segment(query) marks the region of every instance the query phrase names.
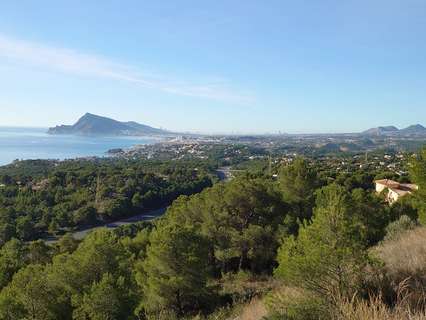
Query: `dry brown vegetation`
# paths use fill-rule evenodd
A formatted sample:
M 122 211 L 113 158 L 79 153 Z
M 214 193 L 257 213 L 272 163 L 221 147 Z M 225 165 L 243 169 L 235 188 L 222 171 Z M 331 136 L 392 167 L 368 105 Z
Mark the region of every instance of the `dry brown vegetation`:
M 256 299 L 244 307 L 241 313 L 241 315 L 235 320 L 257 320 L 264 319 L 264 317 L 266 317 L 268 313 L 264 305 L 261 300 L 257 299 Z
M 335 320 L 361 320 L 365 319 L 378 320 L 396 320 L 407 319 L 411 320 L 426 319 L 426 294 L 425 290 L 426 280 L 426 227 L 419 227 L 415 229 L 407 231 L 392 240 L 386 240 L 373 249 L 372 253 L 380 259 L 384 263 L 382 279 L 382 293 L 367 300 L 356 299 L 358 300 L 342 302 L 338 307 L 338 314 Z M 395 300 L 392 307 L 385 303 L 381 294 L 390 295 L 386 290 L 391 290 Z
M 387 286 L 396 293 L 413 309 L 424 309 L 426 306 L 426 227 L 420 227 L 404 233 L 396 239 L 383 242 L 372 251 L 384 262 L 384 267 L 385 275 L 384 280 Z
M 327 319 L 336 320 L 415 320 L 426 319 L 426 311 L 412 310 L 405 296 L 401 295 L 400 300 L 392 307 L 386 304 L 380 296 L 375 296 L 368 299 L 361 299 L 355 298 L 349 301 L 342 300 L 327 311 L 323 309 L 318 305 L 315 307 L 312 305 L 308 306 L 306 302 L 313 302 L 312 297 L 306 296 L 304 292 L 296 288 L 284 287 L 274 293 L 262 301 L 269 312 L 268 316 L 274 314 L 279 316 L 272 317 L 244 318 L 240 319 L 254 319 L 258 320 L 265 319 L 271 319 L 275 320 L 282 319 L 302 320 L 309 319 L 323 320 Z M 401 293 L 404 291 L 404 282 L 400 285 Z M 281 318 L 279 315 L 286 315 Z
M 323 319 L 344 320 L 415 320 L 426 319 L 426 227 L 418 227 L 418 228 L 404 232 L 394 238 L 384 241 L 373 249 L 371 253 L 382 262 L 383 266 L 378 268 L 372 267 L 370 272 L 366 273 L 366 281 L 371 285 L 368 291 L 371 295 L 371 299 L 366 299 L 360 294 L 350 300 L 344 299 L 336 299 L 335 304 L 326 307 L 325 313 L 320 301 L 302 289 L 284 286 L 274 290 L 262 300 L 270 314 L 276 315 L 270 319 Z M 280 315 L 286 315 L 281 318 Z
M 399 277 L 416 276 L 426 277 L 426 227 L 420 227 L 410 231 L 408 231 L 403 234 L 397 239 L 384 242 L 375 249 L 378 257 L 385 262 L 388 274 L 394 277 L 401 276 Z
M 363 300 L 357 301 L 343 302 L 338 306 L 337 315 L 334 316 L 334 320 L 406 320 L 415 320 L 426 319 L 426 313 L 413 311 L 402 303 L 390 308 L 378 297 L 373 297 L 369 301 Z

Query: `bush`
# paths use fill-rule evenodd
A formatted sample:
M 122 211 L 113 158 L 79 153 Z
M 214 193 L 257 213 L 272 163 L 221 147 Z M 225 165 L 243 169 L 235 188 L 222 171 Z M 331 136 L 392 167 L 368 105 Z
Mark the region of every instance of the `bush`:
M 403 303 L 397 304 L 393 309 L 384 304 L 380 297 L 376 297 L 372 297 L 368 300 L 362 300 L 342 301 L 332 318 L 334 320 L 400 320 L 404 319 L 417 320 L 426 319 L 426 314 L 424 311 L 414 312 L 407 306 Z
M 402 236 L 406 231 L 415 229 L 417 225 L 417 223 L 411 219 L 411 218 L 406 215 L 402 215 L 400 219 L 389 224 L 386 228 L 386 235 L 384 239 L 385 241 L 396 240 Z
M 384 263 L 383 278 L 383 282 L 382 287 L 389 288 L 393 291 L 394 300 L 399 296 L 403 297 L 412 308 L 423 309 L 426 305 L 426 297 L 425 293 L 426 281 L 426 227 L 419 227 L 415 229 L 404 233 L 395 239 L 384 241 L 371 252 Z M 402 290 L 400 283 L 404 284 Z
M 242 271 L 235 273 L 227 273 L 222 275 L 221 283 L 222 291 L 222 295 L 229 297 L 233 304 L 238 304 L 250 302 L 253 299 L 264 295 L 273 289 L 276 285 L 276 281 L 268 277 L 257 276 L 244 271 Z
M 271 293 L 265 297 L 264 303 L 270 315 L 267 320 L 314 320 L 329 319 L 329 313 L 326 304 L 320 299 L 311 294 L 305 290 L 292 287 L 284 287 L 272 293 Z

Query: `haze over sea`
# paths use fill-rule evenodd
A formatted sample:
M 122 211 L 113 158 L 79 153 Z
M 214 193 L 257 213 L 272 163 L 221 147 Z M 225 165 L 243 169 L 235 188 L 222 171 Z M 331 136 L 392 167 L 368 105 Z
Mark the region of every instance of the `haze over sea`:
M 67 159 L 80 157 L 97 156 L 105 156 L 107 151 L 114 148 L 127 148 L 139 144 L 150 144 L 158 141 L 158 139 L 150 137 L 89 137 L 62 135 L 49 135 L 46 128 L 28 128 L 6 127 L 0 127 L 0 165 L 8 164 L 17 159 L 23 160 L 30 159 Z

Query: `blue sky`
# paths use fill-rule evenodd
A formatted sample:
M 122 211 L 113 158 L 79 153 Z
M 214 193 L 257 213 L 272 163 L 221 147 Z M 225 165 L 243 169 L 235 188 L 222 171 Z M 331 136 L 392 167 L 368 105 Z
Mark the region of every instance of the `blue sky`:
M 280 0 L 150 1 L 24 0 L 18 1 L 0 1 L 0 125 L 43 126 L 74 122 L 87 111 L 123 120 L 133 120 L 159 127 L 182 131 L 243 133 L 286 132 L 346 132 L 362 130 L 373 126 L 393 124 L 401 127 L 416 123 L 426 123 L 426 0 Z

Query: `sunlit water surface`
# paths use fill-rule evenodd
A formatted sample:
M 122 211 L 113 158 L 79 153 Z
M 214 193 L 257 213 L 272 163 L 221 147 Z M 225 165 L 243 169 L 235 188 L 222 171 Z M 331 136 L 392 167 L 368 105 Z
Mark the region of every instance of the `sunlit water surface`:
M 108 150 L 116 148 L 128 148 L 138 144 L 148 144 L 158 142 L 158 139 L 149 137 L 93 137 L 62 135 L 48 135 L 46 128 L 20 128 L 0 127 L 0 165 L 7 164 L 17 159 L 68 159 L 80 157 L 95 156 L 105 156 Z

